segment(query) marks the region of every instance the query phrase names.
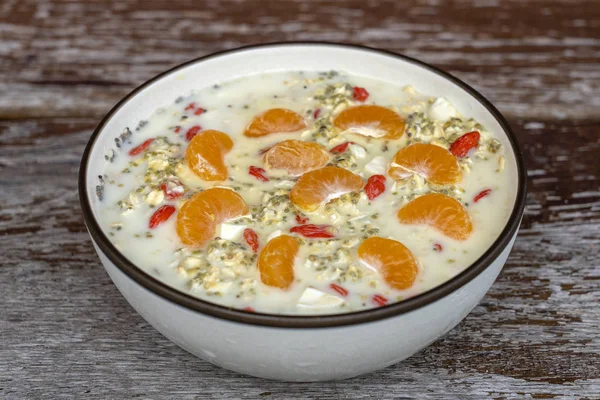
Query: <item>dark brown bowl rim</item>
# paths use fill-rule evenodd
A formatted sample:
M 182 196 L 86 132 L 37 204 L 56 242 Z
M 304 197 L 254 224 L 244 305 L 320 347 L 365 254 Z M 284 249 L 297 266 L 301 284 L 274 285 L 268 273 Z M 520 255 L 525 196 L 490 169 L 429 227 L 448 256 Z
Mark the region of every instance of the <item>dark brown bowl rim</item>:
M 94 131 L 84 151 L 80 166 L 78 188 L 84 219 L 91 236 L 102 251 L 123 273 L 148 290 L 177 305 L 210 316 L 238 323 L 283 328 L 326 328 L 358 324 L 376 321 L 414 311 L 446 296 L 465 285 L 485 270 L 501 253 L 508 245 L 519 226 L 525 206 L 526 188 L 526 170 L 524 166 L 523 157 L 515 136 L 505 118 L 487 99 L 474 89 L 454 76 L 428 64 L 400 54 L 359 45 L 314 41 L 280 42 L 247 46 L 219 52 L 194 59 L 170 69 L 147 81 L 132 91 L 111 109 Z M 517 167 L 518 188 L 514 207 L 506 226 L 492 245 L 480 258 L 462 272 L 448 281 L 426 292 L 406 300 L 382 307 L 344 314 L 316 316 L 304 316 L 252 313 L 215 304 L 188 295 L 163 283 L 137 267 L 118 251 L 101 229 L 93 213 L 86 186 L 87 169 L 91 150 L 104 127 L 111 117 L 134 96 L 164 76 L 189 65 L 246 50 L 276 47 L 312 46 L 311 45 L 351 49 L 381 54 L 408 62 L 437 74 L 465 90 L 490 112 L 505 131 L 515 156 Z

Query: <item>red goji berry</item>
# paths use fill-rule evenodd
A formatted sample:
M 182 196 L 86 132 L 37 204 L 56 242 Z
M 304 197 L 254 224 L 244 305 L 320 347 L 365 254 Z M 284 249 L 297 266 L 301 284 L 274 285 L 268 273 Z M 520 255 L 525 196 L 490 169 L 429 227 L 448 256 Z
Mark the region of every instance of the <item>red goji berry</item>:
M 200 108 L 198 108 L 194 111 L 194 115 L 198 116 L 199 115 L 203 114 L 205 111 L 204 109 L 199 107 Z
M 185 107 L 184 111 L 194 110 L 196 107 L 195 103 L 190 103 Z
M 451 153 L 457 157 L 461 158 L 466 156 L 470 150 L 478 146 L 480 137 L 480 133 L 477 131 L 473 131 L 464 134 L 452 143 L 449 149 Z
M 441 244 L 437 243 L 436 242 L 433 246 L 433 250 L 437 252 L 441 252 L 443 250 L 443 246 Z
M 254 308 L 248 306 L 243 309 L 243 310 L 247 312 L 255 312 Z
M 138 155 L 148 148 L 155 139 L 152 138 L 145 141 L 136 147 L 130 150 L 129 155 L 133 156 Z
M 309 220 L 309 218 L 305 216 L 302 216 L 299 214 L 296 215 L 296 220 L 298 224 L 306 224 Z
M 163 205 L 154 212 L 149 221 L 149 228 L 154 228 L 161 224 L 170 218 L 170 217 L 176 210 L 174 206 L 170 205 Z
M 259 247 L 259 243 L 258 236 L 255 231 L 249 228 L 246 228 L 243 233 L 243 236 L 246 242 L 251 248 L 254 252 L 257 252 Z
M 485 197 L 490 194 L 492 190 L 490 189 L 485 189 L 476 195 L 473 200 L 475 203 L 479 201 L 481 198 Z
M 176 181 L 172 181 L 171 185 L 167 182 L 161 184 L 161 188 L 163 191 L 166 199 L 168 200 L 172 200 L 176 199 L 180 197 L 184 194 L 184 189 L 180 182 Z
M 353 142 L 344 142 L 330 149 L 330 152 L 335 154 L 344 153 L 347 149 L 350 144 L 353 144 Z
M 357 101 L 364 102 L 369 97 L 369 93 L 365 88 L 359 87 L 355 87 L 354 86 L 352 95 L 354 100 Z
M 318 118 L 321 112 L 321 110 L 322 109 L 318 108 L 314 111 L 313 116 L 313 118 L 316 119 Z
M 385 182 L 386 178 L 382 175 L 373 175 L 368 178 L 367 184 L 365 186 L 365 191 L 367 196 L 369 200 L 373 200 L 382 194 L 385 190 Z
M 181 131 L 181 127 L 180 126 L 176 126 L 178 127 L 175 127 L 174 131 L 175 133 L 179 133 Z
M 192 140 L 194 136 L 196 136 L 198 132 L 202 129 L 201 126 L 197 125 L 194 125 L 187 130 L 185 137 L 187 141 L 191 141 Z
M 332 227 L 328 225 L 324 225 L 306 224 L 307 225 L 296 226 L 291 228 L 290 232 L 299 234 L 305 237 L 310 238 L 331 238 L 336 236 L 332 232 Z
M 372 296 L 372 301 L 378 305 L 380 306 L 384 306 L 388 303 L 388 299 L 381 295 L 377 295 L 379 294 Z
M 335 291 L 342 296 L 346 297 L 349 293 L 348 290 L 334 283 L 331 283 L 330 286 L 331 289 Z
M 265 176 L 266 171 L 265 169 L 253 166 L 249 166 L 249 174 L 253 176 L 259 180 L 260 181 L 265 182 L 269 181 L 269 178 Z

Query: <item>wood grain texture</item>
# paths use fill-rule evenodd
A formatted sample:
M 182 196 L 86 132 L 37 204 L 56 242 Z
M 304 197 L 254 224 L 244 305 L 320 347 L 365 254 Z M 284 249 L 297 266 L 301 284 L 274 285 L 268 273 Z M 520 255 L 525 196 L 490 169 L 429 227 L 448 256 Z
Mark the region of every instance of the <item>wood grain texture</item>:
M 168 1 L 94 2 L 3 0 L 0 4 L 0 240 L 0 398 L 93 398 L 396 399 L 519 399 L 523 398 L 600 399 L 600 166 L 600 6 L 595 1 L 465 1 L 413 0 L 400 2 L 350 1 L 208 1 L 204 2 Z M 76 182 L 79 160 L 85 144 L 100 117 L 133 87 L 169 67 L 197 56 L 239 45 L 276 40 L 329 40 L 359 43 L 400 51 L 449 70 L 481 90 L 507 115 L 523 146 L 528 167 L 529 192 L 523 226 L 504 271 L 480 305 L 448 336 L 402 363 L 374 373 L 346 381 L 315 384 L 287 384 L 246 377 L 213 366 L 186 353 L 156 332 L 125 302 L 102 268 L 85 230 L 78 204 Z
M 578 1 L 560 0 L 463 0 L 448 2 L 436 0 L 386 1 L 349 0 L 327 1 L 297 1 L 231 0 L 194 2 L 165 0 L 108 2 L 103 0 L 86 2 L 35 0 L 4 0 L 0 9 L 1 65 L 6 77 L 0 85 L 0 116 L 101 116 L 132 88 L 167 68 L 196 57 L 216 51 L 259 42 L 293 40 L 321 40 L 358 43 L 398 51 L 446 69 L 479 89 L 508 116 L 542 119 L 585 118 L 600 108 L 600 8 L 595 0 Z

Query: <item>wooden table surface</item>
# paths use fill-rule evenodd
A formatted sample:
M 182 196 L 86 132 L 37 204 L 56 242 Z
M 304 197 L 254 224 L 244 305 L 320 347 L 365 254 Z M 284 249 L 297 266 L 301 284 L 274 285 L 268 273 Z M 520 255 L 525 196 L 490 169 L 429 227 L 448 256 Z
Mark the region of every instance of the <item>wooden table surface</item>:
M 95 1 L 1 0 L 0 5 L 0 185 L 0 398 L 196 398 L 295 399 L 318 398 L 427 399 L 600 398 L 600 5 L 598 1 L 543 0 L 506 0 L 303 1 Z M 524 220 L 513 251 L 499 279 L 478 307 L 443 339 L 398 365 L 351 380 L 310 384 L 289 384 L 246 377 L 215 367 L 181 350 L 148 325 L 125 301 L 102 268 L 84 226 L 78 202 L 76 179 L 82 149 L 99 120 L 124 94 L 161 71 L 198 56 L 247 44 L 285 40 L 321 40 L 358 43 L 397 51 L 444 68 L 479 89 L 507 116 L 523 147 L 528 168 L 529 190 Z

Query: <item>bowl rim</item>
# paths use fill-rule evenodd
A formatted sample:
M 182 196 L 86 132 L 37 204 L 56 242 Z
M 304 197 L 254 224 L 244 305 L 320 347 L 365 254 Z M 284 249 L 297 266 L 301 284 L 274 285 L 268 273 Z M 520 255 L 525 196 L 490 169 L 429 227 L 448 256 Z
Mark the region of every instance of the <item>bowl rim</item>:
M 445 297 L 468 283 L 484 271 L 508 245 L 519 226 L 524 210 L 526 194 L 526 170 L 524 165 L 523 156 L 515 135 L 504 117 L 484 96 L 461 80 L 448 73 L 428 64 L 410 57 L 390 51 L 353 44 L 346 44 L 322 41 L 294 41 L 290 42 L 277 42 L 244 46 L 199 57 L 171 68 L 146 81 L 128 94 L 113 107 L 100 122 L 91 136 L 85 148 L 81 161 L 78 180 L 79 195 L 85 223 L 92 239 L 113 264 L 122 272 L 149 291 L 173 303 L 192 311 L 232 322 L 260 326 L 283 328 L 328 328 L 372 322 L 415 311 Z M 115 113 L 123 107 L 129 100 L 148 87 L 165 76 L 190 65 L 248 50 L 282 47 L 302 47 L 304 46 L 326 46 L 379 54 L 407 62 L 436 74 L 465 90 L 491 113 L 506 134 L 514 154 L 517 166 L 517 192 L 513 209 L 504 229 L 490 247 L 472 264 L 453 278 L 425 292 L 406 300 L 381 307 L 348 313 L 328 315 L 284 315 L 245 311 L 213 303 L 197 298 L 171 287 L 148 274 L 134 264 L 118 251 L 104 233 L 94 215 L 88 194 L 86 178 L 91 151 L 105 126 Z

